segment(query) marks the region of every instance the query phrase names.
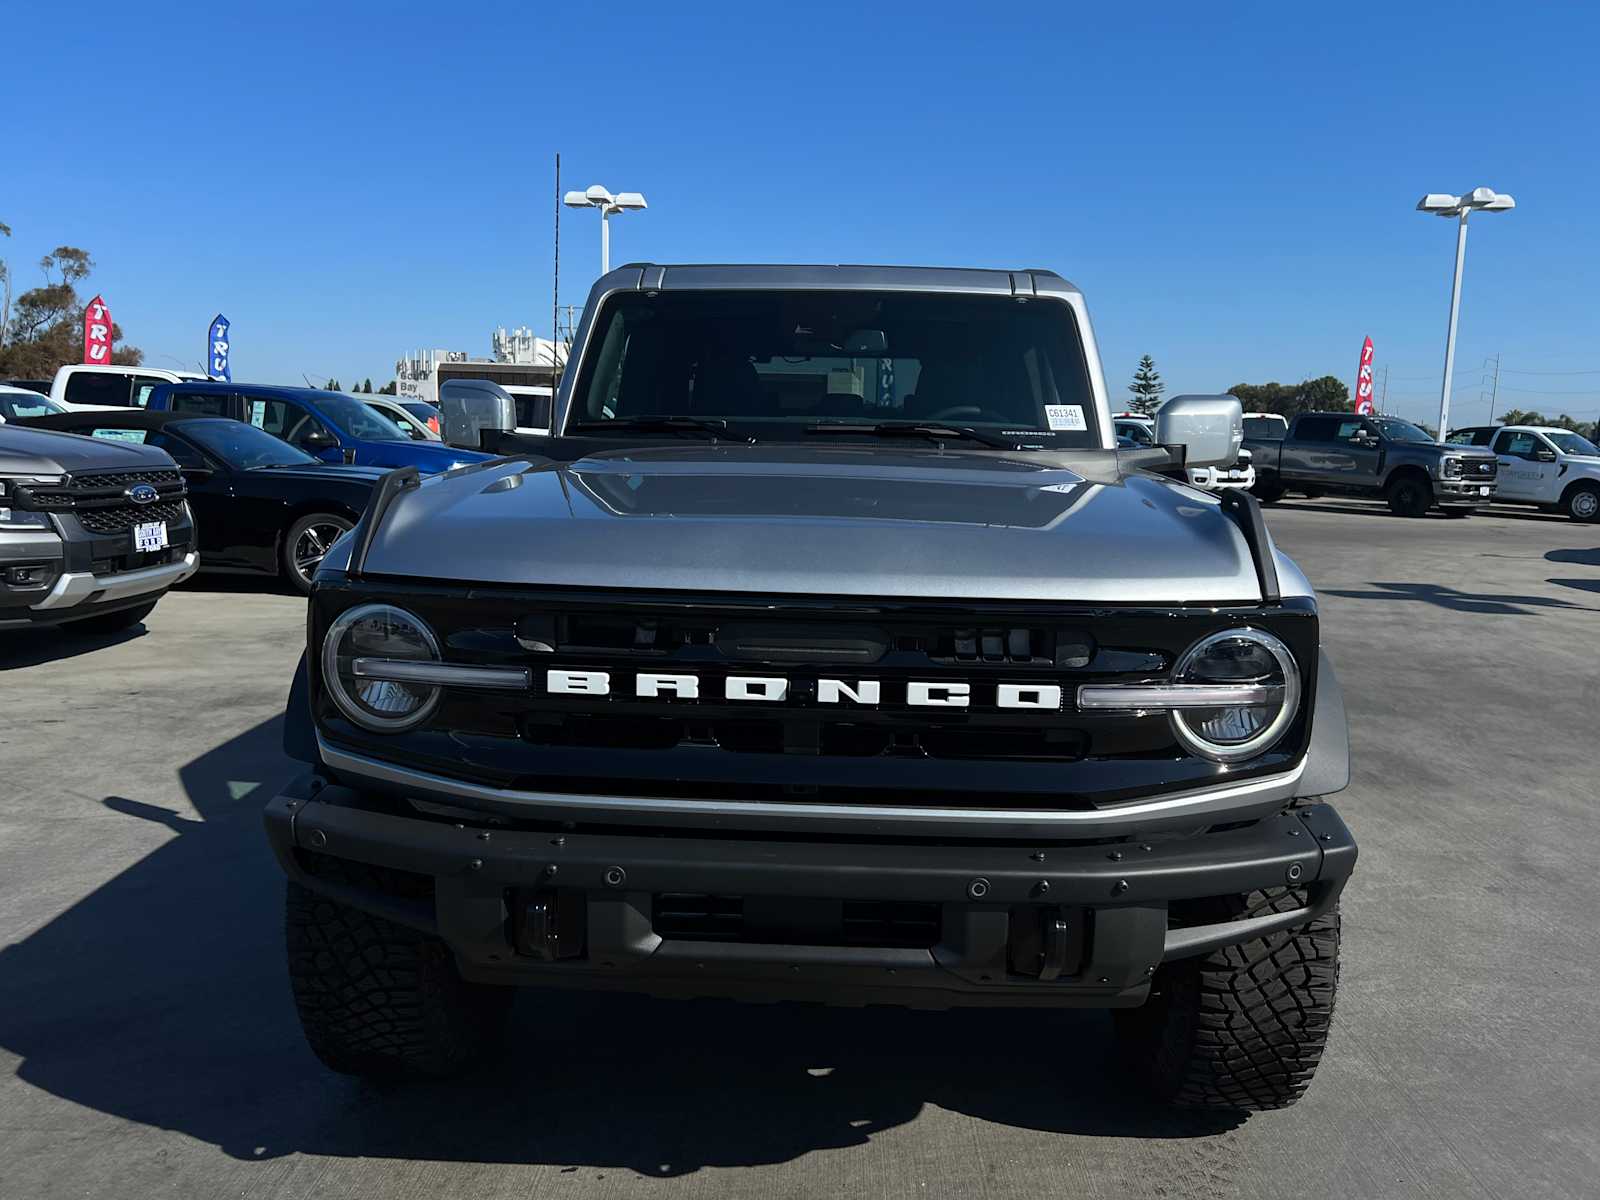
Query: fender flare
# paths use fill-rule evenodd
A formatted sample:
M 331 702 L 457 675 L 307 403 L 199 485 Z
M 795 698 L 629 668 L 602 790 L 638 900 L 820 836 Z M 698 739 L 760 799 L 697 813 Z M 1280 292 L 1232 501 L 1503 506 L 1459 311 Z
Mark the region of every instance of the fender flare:
M 1347 787 L 1350 779 L 1350 758 L 1348 724 L 1341 686 L 1325 651 L 1319 649 L 1319 656 L 1315 703 L 1305 769 L 1297 786 L 1297 797 L 1317 797 L 1336 793 Z

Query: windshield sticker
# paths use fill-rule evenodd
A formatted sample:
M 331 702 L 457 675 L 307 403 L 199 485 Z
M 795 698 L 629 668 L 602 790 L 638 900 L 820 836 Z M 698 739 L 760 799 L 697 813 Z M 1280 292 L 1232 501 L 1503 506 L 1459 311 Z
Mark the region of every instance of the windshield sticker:
M 1085 431 L 1087 427 L 1082 407 L 1078 405 L 1045 405 L 1045 414 L 1050 431 Z

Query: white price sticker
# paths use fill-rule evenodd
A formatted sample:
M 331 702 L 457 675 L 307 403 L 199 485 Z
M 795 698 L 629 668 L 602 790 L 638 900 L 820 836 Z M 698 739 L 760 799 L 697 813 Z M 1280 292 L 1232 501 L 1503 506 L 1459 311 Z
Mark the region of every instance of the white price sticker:
M 133 530 L 135 552 L 144 552 L 155 551 L 167 548 L 168 544 L 167 524 L 163 521 L 136 525 Z
M 1083 431 L 1087 428 L 1082 407 L 1078 405 L 1045 405 L 1045 413 L 1049 429 L 1053 431 Z

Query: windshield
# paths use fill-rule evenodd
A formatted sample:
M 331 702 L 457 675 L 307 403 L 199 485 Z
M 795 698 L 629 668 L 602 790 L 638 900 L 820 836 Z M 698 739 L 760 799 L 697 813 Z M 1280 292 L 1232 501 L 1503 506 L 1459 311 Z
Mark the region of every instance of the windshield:
M 599 313 L 574 391 L 569 423 L 624 421 L 673 416 L 726 424 L 728 437 L 799 441 L 817 424 L 914 422 L 973 427 L 1022 444 L 1066 448 L 1099 446 L 1101 436 L 1080 340 L 1070 308 L 1053 301 L 1020 304 L 1008 297 L 889 292 L 825 293 L 705 292 L 619 295 Z
M 26 391 L 0 392 L 0 418 L 7 420 L 19 420 L 31 417 L 58 414 L 66 411 L 47 397 Z
M 410 434 L 400 428 L 394 420 L 370 408 L 363 402 L 338 393 L 327 392 L 317 394 L 316 405 L 343 434 L 353 439 L 371 441 L 411 441 Z
M 1283 440 L 1288 426 L 1285 421 L 1266 417 L 1246 417 L 1243 421 L 1244 437 L 1256 440 Z
M 234 469 L 249 469 L 258 467 L 311 464 L 318 460 L 289 444 L 247 423 L 224 418 L 204 418 L 173 423 L 173 429 Z
M 1544 436 L 1562 452 L 1569 455 L 1586 456 L 1600 456 L 1600 448 L 1589 440 L 1575 433 L 1564 431 L 1545 432 Z
M 1434 443 L 1435 439 L 1414 424 L 1397 418 L 1374 418 L 1375 422 L 1381 430 L 1384 437 L 1390 440 L 1403 442 Z

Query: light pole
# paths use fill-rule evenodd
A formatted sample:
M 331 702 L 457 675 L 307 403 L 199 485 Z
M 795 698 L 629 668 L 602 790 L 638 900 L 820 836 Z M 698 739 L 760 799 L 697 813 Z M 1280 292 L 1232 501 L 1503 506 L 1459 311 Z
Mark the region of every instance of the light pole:
M 1458 217 L 1458 233 L 1448 326 L 1437 438 L 1442 443 L 1448 434 L 1448 420 L 1453 371 L 1453 364 L 1468 220 L 1471 210 L 1506 211 L 1515 207 L 1514 198 L 1488 188 L 1480 187 L 1460 196 L 1432 193 L 1425 195 L 1417 205 L 1418 210 L 1444 217 Z
M 609 273 L 609 219 L 611 215 L 630 210 L 641 210 L 647 208 L 644 196 L 637 192 L 624 192 L 614 195 L 602 186 L 594 185 L 583 192 L 570 191 L 565 194 L 562 202 L 569 207 L 591 207 L 600 209 L 601 219 L 601 239 L 602 275 Z

